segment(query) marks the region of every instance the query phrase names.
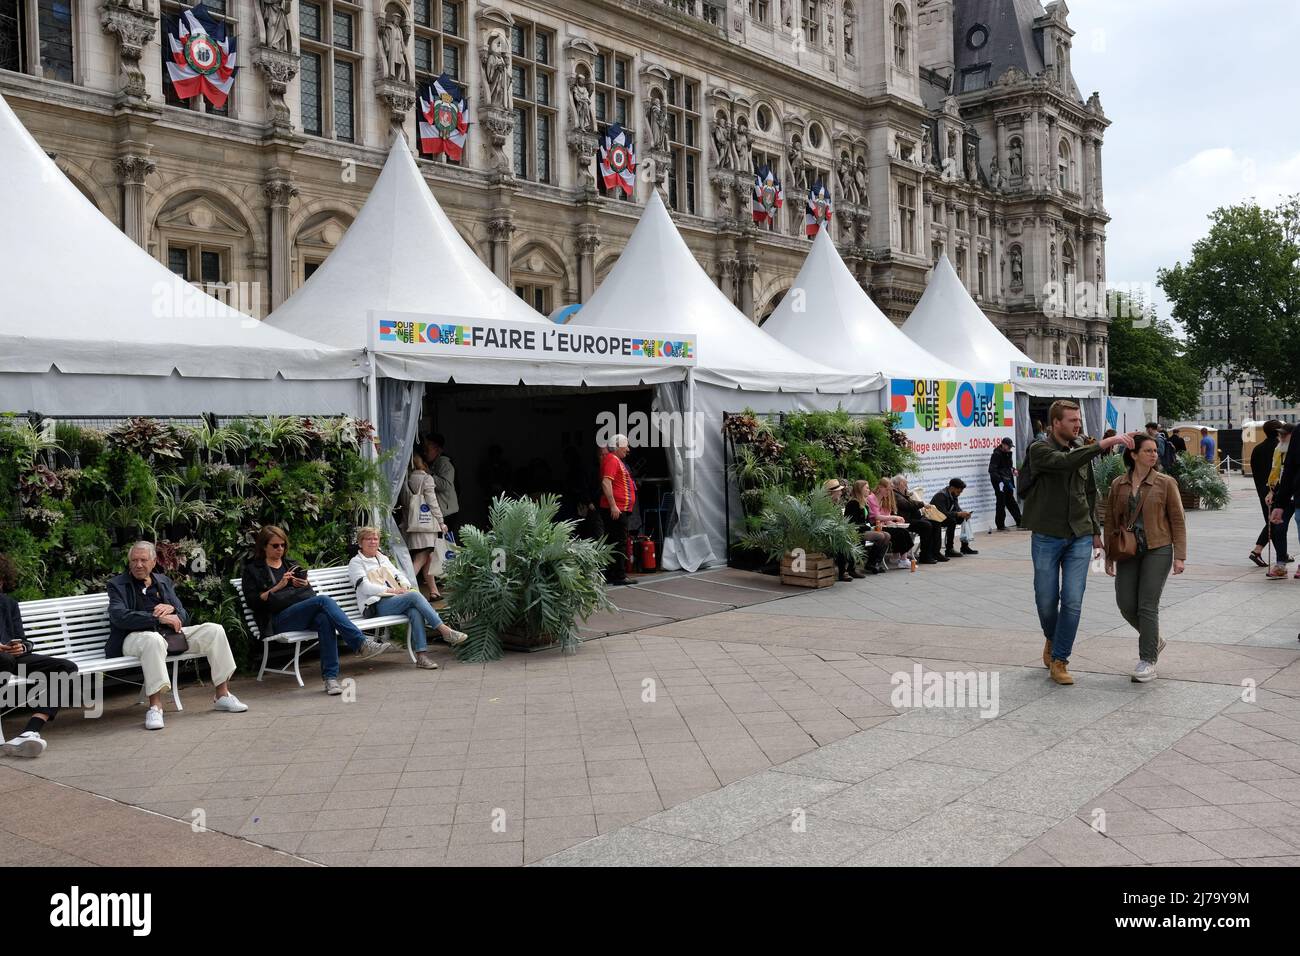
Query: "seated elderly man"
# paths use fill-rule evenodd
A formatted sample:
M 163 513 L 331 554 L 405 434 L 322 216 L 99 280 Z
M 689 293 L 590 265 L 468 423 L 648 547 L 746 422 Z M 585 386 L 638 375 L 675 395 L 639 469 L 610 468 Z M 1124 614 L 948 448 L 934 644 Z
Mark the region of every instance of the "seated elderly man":
M 940 525 L 926 517 L 923 512 L 924 504 L 910 493 L 906 477 L 897 476 L 892 479 L 896 512 L 907 520 L 909 531 L 918 534 L 921 539 L 921 554 L 918 564 L 929 565 L 946 562 L 950 559 L 942 553 L 941 546 L 942 531 Z
M 144 675 L 144 688 L 150 702 L 145 719 L 145 729 L 156 730 L 164 727 L 161 694 L 170 688 L 165 660 L 169 654 L 196 652 L 207 658 L 214 686 L 214 710 L 237 713 L 249 709 L 229 690 L 228 681 L 236 668 L 224 627 L 214 623 L 190 624 L 188 614 L 176 594 L 172 581 L 166 576 L 155 572 L 157 557 L 155 546 L 148 541 L 137 541 L 127 554 L 129 571 L 108 581 L 110 636 L 104 651 L 107 657 L 128 656 L 139 658 Z
M 953 477 L 945 489 L 935 494 L 930 503 L 946 516 L 941 526 L 944 530 L 946 555 L 950 558 L 979 554 L 971 545 L 972 535 L 969 521 L 971 513 L 960 508 L 958 500 L 966 485 L 962 479 Z M 960 530 L 961 551 L 954 550 L 954 533 Z

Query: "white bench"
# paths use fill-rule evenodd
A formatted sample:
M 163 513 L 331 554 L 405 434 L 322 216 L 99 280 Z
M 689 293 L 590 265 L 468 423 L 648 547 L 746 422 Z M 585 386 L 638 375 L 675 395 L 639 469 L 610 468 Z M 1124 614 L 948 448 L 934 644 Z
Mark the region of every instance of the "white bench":
M 267 673 L 295 676 L 300 687 L 304 685 L 300 670 L 300 659 L 303 652 L 311 650 L 319 642 L 316 631 L 290 631 L 277 633 L 264 639 L 244 596 L 241 579 L 232 579 L 231 583 L 239 596 L 246 625 L 253 637 L 261 641 L 263 648 L 263 660 L 257 678 L 260 682 Z M 331 597 L 358 629 L 364 632 L 375 631 L 382 637 L 390 627 L 410 623 L 405 615 L 392 615 L 365 617 L 361 613 L 347 566 L 308 570 L 308 580 L 317 594 Z M 270 647 L 274 643 L 294 645 L 293 661 L 282 668 L 268 668 Z M 415 652 L 409 639 L 407 643 L 408 653 L 414 663 Z
M 140 659 L 131 656 L 105 657 L 105 646 L 111 634 L 108 612 L 108 595 L 104 593 L 24 602 L 19 603 L 25 638 L 33 644 L 33 653 L 70 660 L 76 663 L 80 674 L 106 673 L 140 668 Z M 179 665 L 183 661 L 199 658 L 201 654 L 187 651 L 183 654 L 167 657 L 172 666 L 172 693 L 178 711 L 183 709 L 180 692 Z M 15 676 L 4 686 L 17 688 L 32 684 L 32 678 L 19 679 Z

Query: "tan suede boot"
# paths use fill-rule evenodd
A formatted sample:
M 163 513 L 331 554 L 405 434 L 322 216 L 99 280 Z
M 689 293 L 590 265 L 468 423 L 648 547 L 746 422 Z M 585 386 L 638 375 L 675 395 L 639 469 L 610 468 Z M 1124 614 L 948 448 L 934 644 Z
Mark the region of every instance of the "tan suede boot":
M 1045 667 L 1050 669 L 1052 660 L 1051 656 L 1052 646 L 1052 641 L 1049 639 L 1045 641 L 1042 659 Z
M 1075 682 L 1072 676 L 1068 673 L 1066 662 L 1054 659 L 1050 663 L 1050 675 L 1052 680 L 1061 685 L 1073 685 Z

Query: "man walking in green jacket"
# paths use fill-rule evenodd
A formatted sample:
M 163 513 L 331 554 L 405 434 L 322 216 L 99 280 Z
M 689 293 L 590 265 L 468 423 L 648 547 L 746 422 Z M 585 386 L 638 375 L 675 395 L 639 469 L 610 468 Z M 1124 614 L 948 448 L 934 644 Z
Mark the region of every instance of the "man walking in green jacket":
M 1101 528 L 1096 516 L 1097 488 L 1091 460 L 1120 444 L 1132 449 L 1134 440 L 1127 434 L 1116 435 L 1089 446 L 1078 443 L 1083 422 L 1079 405 L 1062 399 L 1051 406 L 1046 438 L 1031 444 L 1027 459 L 1032 477 L 1021 524 L 1032 531 L 1031 553 L 1033 562 L 1035 600 L 1045 639 L 1043 661 L 1054 681 L 1065 686 L 1075 682 L 1066 668 L 1077 632 L 1090 561 L 1102 548 Z

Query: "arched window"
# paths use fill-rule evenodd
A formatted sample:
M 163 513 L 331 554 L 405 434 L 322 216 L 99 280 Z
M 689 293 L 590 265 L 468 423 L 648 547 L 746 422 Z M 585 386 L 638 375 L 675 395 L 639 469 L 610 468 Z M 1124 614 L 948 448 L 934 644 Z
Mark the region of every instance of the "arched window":
M 1056 75 L 1058 82 L 1061 86 L 1065 86 L 1066 76 L 1066 69 L 1065 48 L 1064 44 L 1057 43 L 1056 48 Z
M 1059 185 L 1062 190 L 1072 189 L 1071 172 L 1071 151 L 1067 140 L 1062 138 L 1058 147 L 1058 177 Z
M 891 20 L 892 24 L 895 66 L 900 69 L 908 69 L 908 13 L 906 7 L 902 4 L 897 4 L 894 8 Z
M 773 295 L 759 312 L 758 325 L 762 326 L 772 314 L 776 311 L 788 290 L 782 289 Z
M 1076 337 L 1072 337 L 1068 339 L 1066 349 L 1066 364 L 1069 366 L 1078 366 L 1082 365 L 1082 360 L 1079 343 Z

